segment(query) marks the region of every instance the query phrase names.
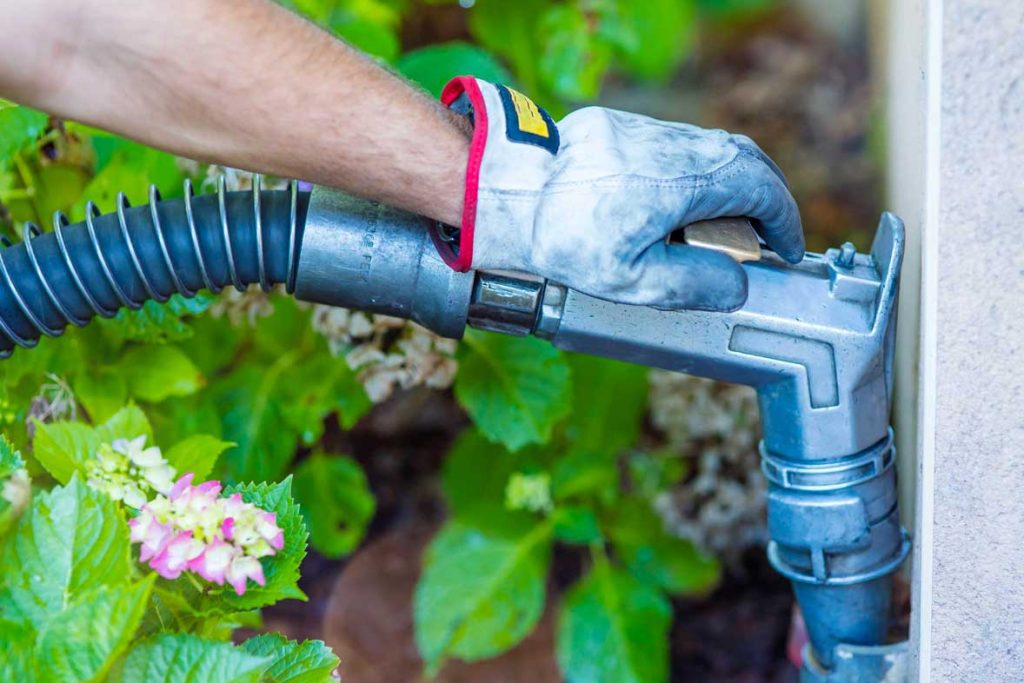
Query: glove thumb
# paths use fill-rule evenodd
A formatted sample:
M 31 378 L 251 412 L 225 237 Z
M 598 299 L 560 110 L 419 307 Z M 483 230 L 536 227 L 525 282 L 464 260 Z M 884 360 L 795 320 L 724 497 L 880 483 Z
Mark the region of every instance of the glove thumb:
M 639 271 L 637 290 L 646 301 L 638 302 L 661 309 L 683 309 L 725 312 L 737 310 L 746 302 L 748 290 L 747 274 L 737 261 L 728 255 L 704 248 L 658 242 L 643 252 L 635 264 Z

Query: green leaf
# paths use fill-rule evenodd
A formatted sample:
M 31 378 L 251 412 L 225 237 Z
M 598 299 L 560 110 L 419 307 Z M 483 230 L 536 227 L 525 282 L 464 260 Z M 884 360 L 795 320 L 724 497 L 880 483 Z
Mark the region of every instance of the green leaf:
M 220 468 L 230 480 L 272 480 L 282 476 L 295 453 L 299 435 L 285 418 L 279 384 L 301 357 L 296 351 L 280 357 L 269 366 L 251 364 L 238 367 L 215 388 L 215 398 L 221 411 L 222 437 L 238 445 L 226 451 L 220 461 Z
M 536 63 L 542 51 L 542 43 L 538 28 L 538 21 L 549 5 L 547 0 L 518 0 L 512 3 L 505 0 L 477 0 L 470 13 L 469 25 L 473 34 L 484 47 L 509 60 L 519 81 L 528 94 L 535 95 L 539 87 Z
M 608 45 L 596 38 L 592 20 L 577 4 L 566 4 L 549 6 L 542 19 L 541 32 L 548 37 L 538 64 L 544 83 L 552 92 L 565 99 L 573 101 L 581 101 L 593 99 L 598 95 L 603 77 L 610 65 L 612 54 Z
M 687 594 L 707 591 L 714 587 L 720 576 L 720 567 L 715 559 L 702 553 L 688 540 L 670 536 L 664 532 L 662 523 L 644 499 L 628 498 L 614 508 L 615 517 L 611 525 L 610 533 L 616 553 L 639 580 L 674 594 Z
M 471 75 L 491 82 L 511 84 L 512 78 L 506 69 L 488 52 L 477 46 L 459 41 L 431 45 L 403 54 L 396 64 L 398 71 L 427 90 L 435 97 L 439 97 L 446 83 L 454 77 L 461 75 Z
M 132 439 L 145 435 L 148 441 L 152 443 L 152 429 L 143 411 L 137 405 L 129 405 L 122 408 L 102 424 L 97 427 L 95 431 L 100 443 L 109 443 L 117 439 Z
M 380 58 L 388 62 L 393 62 L 398 56 L 400 52 L 400 43 L 395 31 L 390 27 L 371 21 L 359 19 L 350 19 L 332 23 L 332 30 L 340 37 L 350 44 L 366 53 Z
M 242 649 L 256 656 L 272 657 L 271 663 L 264 676 L 268 683 L 330 683 L 332 671 L 339 665 L 339 658 L 320 640 L 308 640 L 301 643 L 289 640 L 277 633 L 267 633 L 249 639 L 241 644 Z
M 8 477 L 18 470 L 25 467 L 25 463 L 19 451 L 15 448 L 6 435 L 0 434 L 0 479 Z
M 164 458 L 176 470 L 179 475 L 189 472 L 195 473 L 194 481 L 198 483 L 207 479 L 221 453 L 235 444 L 206 435 L 199 434 L 188 437 L 163 453 Z
M 182 341 L 193 337 L 194 329 L 185 321 L 190 317 L 198 315 L 206 310 L 215 299 L 211 294 L 201 293 L 190 299 L 175 293 L 166 303 L 160 303 L 150 300 L 145 302 L 141 308 L 135 310 L 122 308 L 112 320 L 101 320 L 100 322 L 115 341 L 136 341 L 154 344 Z
M 87 488 L 76 476 L 69 484 L 35 496 L 30 510 L 20 518 L 17 526 L 0 547 L 0 575 L 5 576 L 5 584 L 0 589 L 0 618 L 30 621 L 38 626 L 65 609 L 79 596 L 96 587 L 123 582 L 130 570 L 128 528 L 110 497 Z
M 0 100 L 0 165 L 4 164 L 14 154 L 35 141 L 45 129 L 48 121 L 47 115 L 32 109 Z
M 557 631 L 556 653 L 559 664 L 568 683 L 663 683 L 668 681 L 668 632 L 671 621 L 671 608 L 667 600 L 656 590 L 638 581 L 626 572 L 599 562 L 585 579 L 570 590 L 564 601 Z
M 286 380 L 278 384 L 275 393 L 281 409 L 281 416 L 291 430 L 295 432 L 305 445 L 313 445 L 321 438 L 326 417 L 348 399 L 347 389 L 354 380 L 354 374 L 343 361 L 331 356 L 324 348 L 308 355 L 288 372 Z M 361 384 L 356 383 L 358 392 L 368 402 Z M 351 412 L 355 408 L 354 404 L 348 403 Z
M 350 553 L 358 546 L 375 511 L 375 498 L 369 489 L 365 474 L 357 462 L 347 457 L 331 457 L 320 454 L 315 454 L 302 462 L 294 474 L 295 497 L 300 505 L 310 533 L 311 542 L 316 549 L 328 557 L 338 557 Z
M 613 456 L 626 449 L 635 445 L 639 437 L 647 402 L 647 368 L 640 366 L 579 354 L 568 354 L 573 380 L 573 409 L 566 424 L 566 433 L 570 441 L 570 451 L 593 457 Z
M 719 18 L 728 19 L 733 18 L 749 20 L 750 16 L 763 12 L 778 4 L 778 0 L 697 0 L 697 4 L 701 10 Z
M 126 403 L 128 396 L 128 389 L 123 375 L 116 368 L 100 367 L 74 377 L 72 384 L 77 399 L 84 407 L 91 419 L 98 422 L 107 420 L 121 407 Z
M 8 621 L 0 618 L 0 680 L 21 683 L 32 683 L 36 680 L 33 665 L 33 652 L 36 634 L 33 628 L 27 623 Z
M 140 622 L 152 589 L 155 575 L 151 575 L 145 579 L 129 586 L 101 586 L 79 597 L 65 610 L 42 628 L 37 639 L 36 658 L 38 672 L 42 680 L 63 681 L 92 681 L 102 676 L 130 643 Z
M 417 645 L 431 676 L 439 670 L 447 656 L 453 656 L 472 661 L 493 657 L 513 647 L 533 630 L 543 611 L 545 599 L 545 580 L 550 552 L 550 526 L 546 524 L 529 526 L 518 524 L 502 533 L 491 531 L 485 533 L 457 521 L 448 523 L 432 541 L 425 555 L 424 569 L 416 588 L 414 603 L 415 634 Z
M 584 451 L 575 451 L 557 460 L 552 467 L 552 491 L 556 500 L 566 500 L 584 497 L 594 497 L 603 502 L 610 504 L 618 495 L 620 484 L 620 474 L 617 462 L 613 459 L 596 457 Z
M 229 643 L 209 641 L 195 636 L 183 634 L 164 634 L 144 641 L 133 647 L 110 675 L 108 683 L 223 683 L 257 683 L 273 658 L 253 655 Z
M 243 500 L 267 511 L 276 513 L 276 522 L 284 534 L 284 547 L 276 555 L 261 559 L 266 580 L 265 586 L 250 584 L 244 595 L 238 597 L 230 587 L 211 588 L 208 593 L 216 598 L 216 607 L 226 612 L 242 612 L 266 606 L 284 599 L 307 599 L 304 593 L 298 588 L 299 568 L 306 553 L 306 543 L 308 535 L 299 506 L 294 500 L 291 491 L 292 480 L 290 476 L 278 484 L 265 483 L 230 486 L 224 491 L 228 495 L 238 492 L 242 495 Z
M 599 34 L 617 49 L 616 66 L 621 66 L 637 77 L 659 80 L 667 79 L 693 47 L 696 24 L 695 0 L 647 0 L 641 3 L 630 0 L 603 0 L 598 4 Z
M 148 346 L 134 346 L 123 355 L 118 367 L 127 380 L 129 392 L 134 396 L 145 401 L 158 402 L 173 396 L 181 397 L 195 393 L 204 383 L 204 378 L 198 369 L 180 349 L 170 345 Z
M 348 430 L 355 426 L 372 408 L 373 404 L 366 392 L 362 383 L 358 381 L 356 372 L 349 370 L 345 364 L 345 371 L 341 376 L 334 388 L 334 393 L 333 397 L 338 410 L 338 421 L 343 430 Z
M 481 508 L 503 508 L 506 487 L 510 476 L 517 471 L 536 471 L 542 469 L 545 454 L 537 448 L 526 448 L 514 454 L 503 447 L 488 441 L 475 429 L 467 429 L 461 434 L 444 460 L 441 483 L 447 504 L 452 516 L 466 520 L 478 520 Z
M 37 421 L 35 425 L 36 430 L 33 442 L 33 456 L 55 480 L 63 484 L 68 483 L 76 471 L 83 471 L 83 465 L 98 449 L 101 442 L 93 428 L 82 423 L 71 422 L 42 423 Z
M 165 199 L 181 195 L 184 176 L 175 156 L 114 135 L 96 131 L 92 136 L 92 142 L 97 154 L 97 172 L 81 194 L 81 199 L 72 210 L 72 220 L 83 220 L 85 201 L 91 198 L 103 212 L 114 210 L 117 193 L 123 191 L 132 205 L 148 204 L 148 188 L 151 183 L 156 184 Z
M 455 396 L 473 419 L 480 432 L 489 439 L 502 444 L 513 451 L 531 443 L 545 443 L 550 439 L 553 425 L 570 411 L 570 389 L 569 368 L 560 352 L 545 341 L 531 337 L 515 337 L 468 330 L 459 353 L 460 370 L 455 380 Z
M 202 391 L 189 397 L 167 399 L 159 405 L 159 410 L 152 413 L 153 426 L 155 434 L 155 443 L 162 444 L 178 443 L 196 434 L 203 434 L 219 438 L 223 436 L 221 418 L 219 412 L 220 406 L 214 393 L 210 391 Z
M 587 508 L 578 506 L 558 507 L 553 513 L 554 527 L 554 534 L 557 539 L 567 543 L 576 544 L 589 544 L 602 540 L 602 535 L 598 521 L 593 511 Z
M 152 442 L 152 430 L 144 413 L 135 404 L 121 408 L 102 424 L 95 428 L 82 423 L 66 421 L 51 423 L 36 422 L 36 431 L 33 443 L 33 455 L 54 478 L 61 483 L 67 483 L 76 471 L 85 474 L 85 464 L 92 459 L 101 444 L 111 442 L 117 439 L 132 439 L 144 435 Z

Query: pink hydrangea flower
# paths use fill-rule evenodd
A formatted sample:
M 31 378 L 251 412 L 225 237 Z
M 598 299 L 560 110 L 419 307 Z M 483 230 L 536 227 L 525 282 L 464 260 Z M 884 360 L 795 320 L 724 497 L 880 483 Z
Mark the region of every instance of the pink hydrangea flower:
M 239 596 L 244 594 L 249 580 L 263 586 L 266 582 L 260 558 L 274 555 L 284 547 L 283 530 L 276 524 L 276 513 L 266 511 L 244 501 L 239 493 L 221 498 L 222 487 L 219 481 L 209 481 L 193 486 L 194 473 L 186 473 L 170 487 L 166 496 L 160 495 L 142 505 L 138 515 L 129 522 L 131 542 L 140 544 L 140 561 L 146 563 L 163 578 L 175 579 L 187 570 L 217 585 L 230 584 Z

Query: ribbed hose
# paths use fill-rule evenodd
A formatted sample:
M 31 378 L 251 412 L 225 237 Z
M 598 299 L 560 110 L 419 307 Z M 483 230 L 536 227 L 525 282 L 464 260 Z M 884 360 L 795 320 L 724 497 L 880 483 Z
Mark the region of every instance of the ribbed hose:
M 33 347 L 41 335 L 59 336 L 69 323 L 82 327 L 95 315 L 112 318 L 121 307 L 138 308 L 147 300 L 165 301 L 174 292 L 193 297 L 201 288 L 217 292 L 230 283 L 240 290 L 257 282 L 266 290 L 282 282 L 291 293 L 310 193 L 298 192 L 293 182 L 289 191 L 262 191 L 257 177 L 251 191 L 226 192 L 222 178 L 216 194 L 193 197 L 191 182 L 186 181 L 184 199 L 161 200 L 155 187 L 151 187 L 149 205 L 130 208 L 123 194 L 117 196 L 117 211 L 101 216 L 91 201 L 86 206 L 87 220 L 71 226 L 59 211 L 53 218 L 53 231 L 43 235 L 35 225 L 26 224 L 23 242 L 0 251 L 0 358 L 7 358 L 16 346 Z

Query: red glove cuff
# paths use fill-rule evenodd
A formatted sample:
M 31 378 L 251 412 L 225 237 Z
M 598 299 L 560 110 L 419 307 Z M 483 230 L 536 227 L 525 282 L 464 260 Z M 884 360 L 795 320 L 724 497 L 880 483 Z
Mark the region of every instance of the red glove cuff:
M 450 108 L 464 93 L 468 99 L 472 109 L 474 129 L 470 147 L 466 171 L 463 215 L 457 241 L 443 238 L 437 225 L 431 227 L 431 236 L 440 254 L 447 264 L 457 271 L 464 272 L 471 268 L 473 253 L 473 240 L 477 209 L 480 169 L 487 137 L 488 120 L 485 102 L 475 78 L 470 76 L 460 76 L 452 79 L 445 87 L 441 96 L 441 102 Z

